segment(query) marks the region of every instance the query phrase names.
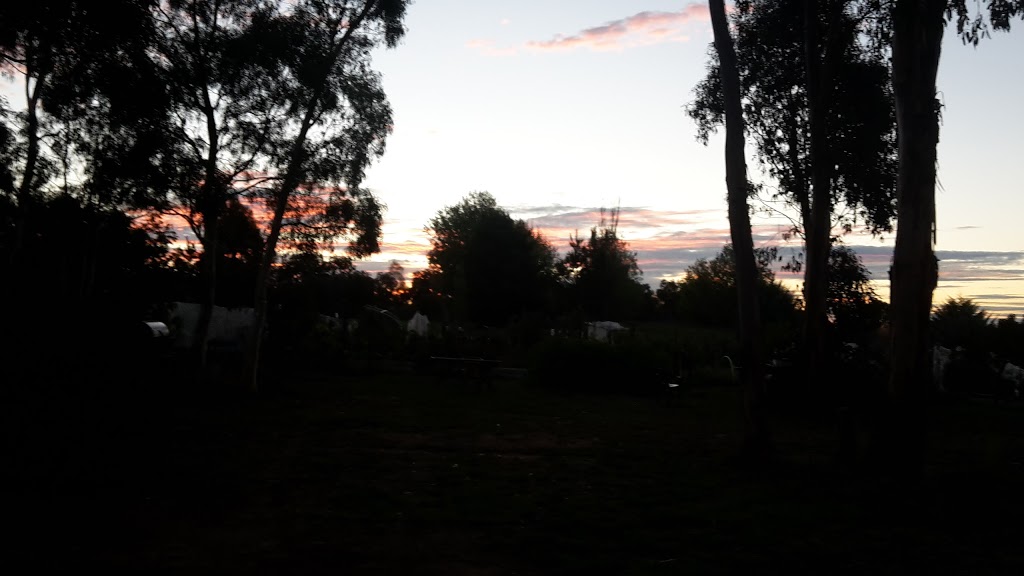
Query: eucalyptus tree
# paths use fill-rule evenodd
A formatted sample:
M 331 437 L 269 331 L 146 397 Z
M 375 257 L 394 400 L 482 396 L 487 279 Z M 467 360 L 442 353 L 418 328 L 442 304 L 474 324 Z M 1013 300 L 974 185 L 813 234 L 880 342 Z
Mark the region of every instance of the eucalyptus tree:
M 966 0 L 896 0 L 893 4 L 874 0 L 880 16 L 877 31 L 879 42 L 891 48 L 897 127 L 899 138 L 897 188 L 898 219 L 890 288 L 891 360 L 889 387 L 890 415 L 887 432 L 882 440 L 899 462 L 906 461 L 907 454 L 920 454 L 924 436 L 923 399 L 931 381 L 929 325 L 932 308 L 932 296 L 938 280 L 938 264 L 934 253 L 935 231 L 935 191 L 941 105 L 937 98 L 936 80 L 946 22 L 955 20 L 958 33 L 964 42 L 975 45 L 992 31 L 1008 31 L 1014 19 L 1024 16 L 1024 0 L 986 0 L 972 3 Z
M 357 256 L 377 250 L 382 205 L 357 188 L 367 163 L 382 153 L 392 116 L 377 74 L 370 67 L 371 50 L 379 45 L 395 46 L 404 32 L 402 21 L 407 3 L 403 0 L 168 0 L 156 6 L 160 57 L 173 103 L 171 115 L 174 126 L 169 148 L 175 155 L 171 212 L 185 219 L 202 244 L 204 254 L 217 255 L 220 239 L 220 220 L 230 198 L 244 197 L 257 208 L 256 215 L 264 226 L 265 244 L 255 291 L 258 325 L 262 327 L 266 313 L 266 287 L 281 235 L 294 235 L 296 243 L 327 239 L 351 232 L 356 236 L 351 248 Z M 206 338 L 216 296 L 217 257 L 203 257 L 204 293 L 197 337 L 204 364 Z M 261 327 L 252 342 L 251 357 L 255 367 L 262 336 Z
M 767 448 L 769 440 L 763 404 L 764 388 L 763 360 L 760 341 L 762 337 L 757 287 L 758 273 L 754 252 L 748 202 L 750 183 L 747 176 L 745 153 L 745 131 L 737 57 L 726 14 L 723 0 L 710 0 L 709 5 L 714 35 L 714 44 L 718 55 L 722 105 L 726 133 L 725 152 L 727 195 L 731 237 L 735 255 L 739 318 L 738 327 L 741 352 L 742 377 L 745 385 L 745 445 L 751 456 L 760 457 Z
M 769 201 L 780 201 L 796 214 L 790 233 L 805 240 L 805 347 L 811 377 L 817 375 L 822 355 L 827 312 L 828 258 L 834 235 L 861 227 L 875 234 L 891 231 L 894 214 L 896 158 L 895 116 L 889 70 L 884 53 L 873 40 L 866 25 L 869 15 L 861 1 L 835 0 L 826 2 L 739 0 L 731 18 L 737 35 L 737 60 L 747 135 L 753 140 L 757 162 L 768 178 Z M 717 54 L 711 51 L 708 76 L 698 84 L 688 112 L 698 125 L 698 138 L 704 142 L 724 122 Z
M 539 233 L 522 220 L 512 218 L 488 192 L 476 192 L 468 195 L 456 204 L 443 208 L 429 222 L 427 226 L 431 247 L 427 254 L 429 268 L 417 273 L 414 282 L 426 287 L 425 294 L 434 295 L 444 304 L 441 311 L 452 320 L 494 326 L 504 326 L 533 312 L 548 312 L 551 295 L 556 283 L 556 251 Z
M 392 127 L 392 113 L 378 73 L 372 69 L 372 51 L 379 47 L 395 48 L 406 31 L 403 23 L 408 0 L 297 0 L 275 21 L 267 21 L 258 36 L 276 39 L 271 44 L 286 43 L 293 48 L 282 58 L 266 60 L 289 115 L 278 125 L 268 169 L 273 178 L 271 185 L 260 188 L 261 196 L 272 211 L 256 288 L 256 326 L 250 356 L 253 387 L 257 386 L 257 371 L 267 308 L 267 288 L 279 241 L 286 228 L 294 239 L 309 244 L 346 236 L 351 239 L 347 250 L 356 257 L 378 252 L 383 205 L 360 186 L 367 165 L 384 153 L 385 141 Z
M 2 235 L 11 237 L 9 262 L 17 267 L 26 224 L 35 203 L 55 194 L 75 196 L 84 202 L 115 208 L 147 206 L 155 203 L 154 189 L 137 176 L 152 180 L 161 127 L 157 110 L 161 109 L 161 90 L 151 52 L 153 33 L 150 0 L 114 0 L 107 2 L 83 0 L 41 0 L 37 2 L 10 2 L 0 5 L 0 76 L 14 85 L 24 100 L 0 103 L 3 126 L 0 130 L 0 191 L 14 215 Z

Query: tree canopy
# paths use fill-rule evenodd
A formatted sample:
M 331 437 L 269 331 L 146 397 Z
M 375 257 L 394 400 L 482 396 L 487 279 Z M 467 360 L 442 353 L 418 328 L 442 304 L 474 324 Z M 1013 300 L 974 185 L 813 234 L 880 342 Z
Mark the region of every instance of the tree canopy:
M 445 312 L 452 320 L 499 326 L 519 317 L 529 310 L 548 310 L 555 279 L 555 251 L 545 239 L 522 220 L 515 220 L 503 209 L 498 206 L 493 196 L 484 192 L 477 192 L 469 195 L 460 202 L 440 210 L 427 227 L 431 243 L 428 255 L 429 267 L 416 275 L 419 283 L 428 285 L 427 290 L 440 296 L 445 305 Z
M 669 316 L 677 320 L 708 326 L 734 326 L 738 320 L 734 303 L 736 299 L 735 254 L 731 245 L 727 244 L 713 259 L 701 258 L 687 268 L 684 278 L 679 281 L 662 281 L 656 294 Z M 764 322 L 791 322 L 795 321 L 796 297 L 776 280 L 772 266 L 778 261 L 777 250 L 774 246 L 755 249 L 758 282 L 757 287 Z
M 579 307 L 585 317 L 591 320 L 632 320 L 642 315 L 653 299 L 649 286 L 642 282 L 642 272 L 639 267 L 636 254 L 618 234 L 618 210 L 613 210 L 606 216 L 603 209 L 598 225 L 591 228 L 589 237 L 582 237 L 577 233 L 570 237 L 569 250 L 560 263 L 561 276 L 567 287 L 570 300 Z
M 845 342 L 860 340 L 875 332 L 885 319 L 888 307 L 886 303 L 879 299 L 871 283 L 870 274 L 860 257 L 851 247 L 837 244 L 832 246 L 828 263 L 828 280 L 826 304 L 827 313 L 840 340 Z
M 828 102 L 827 127 L 834 170 L 832 190 L 835 204 L 843 203 L 848 208 L 834 215 L 835 223 L 848 232 L 859 225 L 874 233 L 891 231 L 895 210 L 895 182 L 896 160 L 895 113 L 889 69 L 883 53 L 871 47 L 870 39 L 861 35 L 861 19 L 856 2 L 833 0 L 829 4 L 840 4 L 838 11 L 818 14 L 824 43 L 837 43 Z M 780 200 L 795 210 L 794 233 L 802 235 L 810 214 L 811 165 L 809 108 L 806 69 L 804 61 L 805 42 L 801 0 L 768 1 L 739 0 L 731 18 L 736 30 L 736 48 L 747 132 L 754 145 L 756 161 L 772 181 L 766 186 L 770 199 Z M 694 88 L 694 99 L 686 111 L 696 123 L 698 139 L 705 142 L 724 122 L 717 53 L 709 48 L 708 75 Z

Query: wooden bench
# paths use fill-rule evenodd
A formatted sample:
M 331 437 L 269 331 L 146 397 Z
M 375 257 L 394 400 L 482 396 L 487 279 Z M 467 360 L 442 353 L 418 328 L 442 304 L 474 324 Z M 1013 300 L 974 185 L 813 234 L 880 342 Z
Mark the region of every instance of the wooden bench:
M 499 361 L 470 357 L 449 357 L 431 356 L 430 361 L 430 369 L 438 383 L 450 380 L 457 380 L 463 383 L 472 383 L 481 389 L 490 384 L 495 371 L 500 365 Z

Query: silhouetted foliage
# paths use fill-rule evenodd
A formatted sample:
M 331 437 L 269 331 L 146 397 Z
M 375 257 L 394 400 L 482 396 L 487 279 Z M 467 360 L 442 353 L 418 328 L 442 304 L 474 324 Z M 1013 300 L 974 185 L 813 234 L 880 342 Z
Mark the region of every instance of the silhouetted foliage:
M 687 269 L 684 279 L 677 281 L 662 281 L 657 293 L 658 298 L 668 315 L 675 320 L 706 326 L 735 326 L 738 319 L 734 303 L 737 299 L 735 277 L 735 255 L 731 245 L 726 245 L 714 259 L 700 259 Z M 765 323 L 781 322 L 792 323 L 796 321 L 796 298 L 791 292 L 776 281 L 772 267 L 778 260 L 776 247 L 766 247 L 755 250 L 758 276 L 758 294 Z
M 780 200 L 797 212 L 793 233 L 802 236 L 810 210 L 811 173 L 809 111 L 807 98 L 802 0 L 769 1 L 740 0 L 732 16 L 737 35 L 736 44 L 747 132 L 754 144 L 759 165 L 777 185 L 768 195 L 772 200 Z M 829 88 L 828 131 L 835 166 L 832 189 L 834 202 L 845 204 L 848 210 L 835 214 L 839 226 L 848 231 L 861 225 L 873 233 L 890 232 L 895 214 L 895 183 L 896 163 L 895 114 L 889 70 L 883 55 L 867 44 L 868 38 L 859 38 L 857 2 L 840 0 L 839 22 L 829 22 L 829 14 L 818 15 L 824 26 L 820 43 L 839 42 L 831 78 L 835 83 Z M 698 139 L 704 142 L 724 123 L 717 55 L 712 46 L 709 50 L 709 74 L 694 88 L 694 100 L 686 109 L 698 126 Z
M 904 452 L 918 447 L 922 439 L 921 393 L 931 388 L 931 366 L 929 360 L 929 320 L 938 273 L 934 252 L 935 194 L 941 103 L 937 98 L 936 81 L 941 55 L 942 39 L 947 19 L 956 18 L 958 32 L 963 40 L 975 44 L 992 29 L 1009 30 L 1011 19 L 1024 15 L 1024 3 L 1020 0 L 989 0 L 984 7 L 978 1 L 972 8 L 966 0 L 924 3 L 908 0 L 898 0 L 893 3 L 870 2 L 879 23 L 874 32 L 880 44 L 891 46 L 894 91 L 900 147 L 897 183 L 898 205 L 914 207 L 899 212 L 890 288 L 892 343 L 893 352 L 889 382 L 890 402 L 899 416 L 888 423 L 891 430 L 884 435 L 897 437 L 894 445 L 888 437 L 882 443 L 898 463 L 905 454 L 889 447 L 900 443 Z
M 163 304 L 175 298 L 179 285 L 179 268 L 169 266 L 171 259 L 167 249 L 168 235 L 156 222 L 132 218 L 117 210 L 86 204 L 71 196 L 59 196 L 51 199 L 35 202 L 29 217 L 21 221 L 25 235 L 21 248 L 21 266 L 5 269 L 4 283 L 17 289 L 18 298 L 9 301 L 4 324 L 12 385 L 19 383 L 15 375 L 23 368 L 34 374 L 47 374 L 54 370 L 109 368 L 129 359 L 128 346 L 137 345 L 143 320 L 161 320 L 164 316 Z M 0 221 L 7 227 L 16 216 L 8 199 L 0 199 Z M 0 245 L 0 256 L 7 263 L 15 248 L 9 236 Z
M 870 273 L 854 250 L 844 245 L 833 245 L 829 258 L 829 266 L 826 308 L 838 340 L 844 342 L 863 342 L 878 330 L 885 319 L 888 305 L 878 298 L 870 282 Z
M 999 358 L 1019 366 L 1024 366 L 1024 322 L 1019 321 L 1014 313 L 997 320 L 992 328 L 994 332 L 993 341 L 994 339 L 993 351 Z
M 789 235 L 804 238 L 805 358 L 812 378 L 817 378 L 829 311 L 827 301 L 828 261 L 833 229 L 837 225 L 847 232 L 860 225 L 875 234 L 891 230 L 895 211 L 896 137 L 892 89 L 886 58 L 863 33 L 859 1 L 833 0 L 822 2 L 740 0 L 732 17 L 737 36 L 737 56 L 747 132 L 754 143 L 759 164 L 774 183 L 766 185 L 772 201 L 780 201 L 796 213 Z M 698 124 L 698 138 L 704 141 L 724 122 L 717 58 L 712 50 L 708 76 L 695 89 L 696 98 L 687 111 Z
M 103 205 L 147 206 L 155 202 L 153 184 L 159 181 L 156 160 L 162 127 L 160 117 L 166 94 L 148 50 L 153 46 L 152 2 L 148 0 L 112 0 L 108 2 L 65 0 L 44 0 L 33 3 L 5 3 L 0 9 L 0 69 L 25 83 L 25 100 L 13 110 L 24 113 L 4 117 L 15 124 L 7 129 L 18 135 L 16 153 L 9 166 L 17 173 L 16 195 L 19 203 L 28 203 L 32 197 L 44 191 L 59 189 L 65 193 L 87 194 Z
M 378 272 L 375 278 L 376 282 L 376 289 L 375 298 L 378 306 L 395 311 L 405 307 L 408 303 L 408 289 L 403 266 L 396 260 L 392 260 L 389 264 L 387 271 Z
M 431 221 L 427 229 L 431 239 L 431 248 L 428 254 L 429 267 L 415 276 L 412 296 L 418 307 L 429 314 L 428 310 L 438 312 L 453 321 L 502 326 L 530 311 L 550 309 L 550 299 L 555 283 L 555 252 L 546 240 L 523 221 L 512 219 L 490 194 L 477 192 L 469 195 L 459 203 L 442 209 Z
M 740 375 L 744 385 L 744 408 L 745 446 L 748 454 L 756 460 L 767 453 L 770 442 L 763 404 L 764 387 L 762 325 L 758 294 L 758 284 L 748 200 L 751 189 L 746 163 L 746 131 L 742 103 L 742 92 L 736 52 L 723 0 L 710 0 L 709 6 L 714 38 L 714 45 L 719 61 L 719 76 L 725 121 L 725 163 L 728 213 L 731 240 L 736 254 L 735 261 L 738 313 L 737 332 L 740 345 L 740 365 L 744 367 Z
M 963 347 L 977 349 L 985 346 L 985 337 L 989 322 L 989 318 L 986 312 L 971 299 L 963 297 L 950 297 L 941 305 L 935 308 L 932 318 L 932 325 L 936 342 L 949 348 Z
M 560 274 L 567 287 L 566 294 L 573 307 L 578 307 L 584 317 L 590 320 L 634 320 L 648 313 L 653 303 L 651 290 L 642 280 L 641 271 L 637 263 L 636 253 L 630 250 L 628 244 L 618 236 L 618 210 L 612 210 L 607 220 L 603 210 L 599 224 L 591 229 L 589 237 L 580 237 L 578 233 L 570 237 L 569 251 L 559 264 Z

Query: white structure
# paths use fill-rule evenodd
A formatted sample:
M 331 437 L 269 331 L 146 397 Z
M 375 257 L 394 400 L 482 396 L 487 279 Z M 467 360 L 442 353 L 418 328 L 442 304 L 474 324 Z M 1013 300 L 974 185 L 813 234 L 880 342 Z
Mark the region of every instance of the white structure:
M 236 308 L 232 309 L 215 306 L 211 319 L 208 340 L 213 341 L 229 342 L 233 344 L 244 345 L 247 340 L 252 333 L 256 322 L 255 310 L 251 308 Z M 171 306 L 169 317 L 169 323 L 172 328 L 174 346 L 185 348 L 192 348 L 199 319 L 201 306 L 196 303 L 173 302 Z
M 144 322 L 150 334 L 154 338 L 165 338 L 169 336 L 170 332 L 168 326 L 162 322 Z
M 940 392 L 944 392 L 944 377 L 950 363 L 952 354 L 950 349 L 940 346 L 934 346 L 932 353 L 933 381 L 936 387 Z
M 407 332 L 416 334 L 419 336 L 424 337 L 428 335 L 429 331 L 429 320 L 426 316 L 416 312 L 412 318 L 409 321 L 407 325 Z
M 611 343 L 613 333 L 629 330 L 617 322 L 609 321 L 601 321 L 599 322 L 590 322 L 586 323 L 587 337 L 594 340 Z
M 1024 369 L 1011 363 L 1007 362 L 1004 366 L 1001 372 L 1001 378 L 1011 384 L 1014 396 L 1020 396 L 1021 388 L 1024 387 Z

